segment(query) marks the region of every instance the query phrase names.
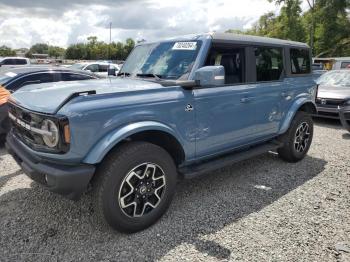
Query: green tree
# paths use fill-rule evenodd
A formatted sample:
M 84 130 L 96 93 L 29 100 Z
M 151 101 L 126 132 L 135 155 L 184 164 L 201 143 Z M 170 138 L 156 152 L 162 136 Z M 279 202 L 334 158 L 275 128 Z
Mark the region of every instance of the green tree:
M 0 57 L 3 56 L 1 57 L 8 56 L 15 56 L 16 54 L 15 50 L 12 49 L 4 45 L 2 46 L 0 46 Z
M 343 53 L 346 49 L 343 48 L 343 43 L 350 39 L 350 25 L 349 16 L 350 0 L 318 0 L 315 4 L 315 33 L 314 37 L 315 39 L 314 50 L 316 55 L 322 55 L 335 56 L 346 55 Z M 349 53 L 346 54 L 350 55 Z
M 57 59 L 59 57 L 63 57 L 65 52 L 65 49 L 57 46 L 50 46 L 48 52 L 49 56 L 52 57 L 53 57 Z
M 312 49 L 314 55 L 321 56 L 350 56 L 350 16 L 349 12 L 350 8 L 350 0 L 306 0 L 309 6 L 309 10 L 303 13 L 300 6 L 301 0 L 267 0 L 270 2 L 274 2 L 278 5 L 282 5 L 278 16 L 272 12 L 262 15 L 252 28 L 245 31 L 239 31 L 231 29 L 226 32 L 241 33 L 286 39 L 304 42 L 308 42 Z
M 65 56 L 68 59 L 77 59 L 94 60 L 109 59 L 109 57 L 114 60 L 124 60 L 128 55 L 135 45 L 135 41 L 131 38 L 127 39 L 125 43 L 119 42 L 112 42 L 110 45 L 102 41 L 98 41 L 98 38 L 95 36 L 91 36 L 87 38 L 87 43 L 80 43 L 71 45 L 66 49 Z M 108 53 L 108 49 L 110 49 L 110 56 Z
M 32 45 L 30 49 L 29 48 L 29 53 L 34 54 L 48 54 L 49 49 L 49 45 L 45 43 L 39 43 Z

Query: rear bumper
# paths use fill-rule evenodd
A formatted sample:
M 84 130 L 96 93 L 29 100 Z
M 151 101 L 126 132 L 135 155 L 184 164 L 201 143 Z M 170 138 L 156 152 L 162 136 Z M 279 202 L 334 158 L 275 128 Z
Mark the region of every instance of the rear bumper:
M 11 132 L 7 135 L 6 148 L 20 166 L 26 175 L 35 181 L 45 186 L 51 191 L 65 196 L 70 199 L 77 199 L 87 188 L 89 182 L 95 172 L 95 166 L 92 165 L 80 164 L 72 166 L 46 162 L 39 157 L 30 153 L 22 143 L 17 140 Z
M 350 133 L 350 106 L 347 106 L 340 108 L 339 113 L 341 122 L 344 128 L 348 130 Z

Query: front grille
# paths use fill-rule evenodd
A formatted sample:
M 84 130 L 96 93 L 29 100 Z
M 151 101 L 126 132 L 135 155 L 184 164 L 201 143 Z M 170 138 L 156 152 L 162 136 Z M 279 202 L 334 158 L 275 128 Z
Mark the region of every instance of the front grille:
M 338 107 L 338 105 L 342 105 L 346 100 L 342 99 L 338 99 L 322 98 L 317 98 L 316 100 L 316 104 L 320 106 L 327 107 Z
M 10 117 L 12 124 L 12 131 L 15 136 L 21 141 L 34 150 L 43 152 L 54 153 L 58 153 L 62 154 L 69 151 L 70 145 L 64 142 L 63 134 L 63 130 L 65 125 L 69 125 L 68 119 L 63 116 L 53 116 L 45 114 L 35 113 L 17 106 L 13 104 L 9 103 L 9 109 Z M 60 135 L 58 146 L 54 148 L 50 148 L 44 144 L 42 135 L 37 132 L 39 131 L 34 132 L 35 129 L 41 129 L 43 119 L 49 119 L 54 122 L 58 127 Z M 11 115 L 13 116 L 11 119 Z
M 9 113 L 21 121 L 21 125 L 17 122 L 10 118 L 12 122 L 12 128 L 14 135 L 27 145 L 33 149 L 37 147 L 43 147 L 45 146 L 41 135 L 36 134 L 32 132 L 23 126 L 24 124 L 28 126 L 39 128 L 43 119 L 40 115 L 32 113 L 33 112 L 28 111 L 9 103 Z

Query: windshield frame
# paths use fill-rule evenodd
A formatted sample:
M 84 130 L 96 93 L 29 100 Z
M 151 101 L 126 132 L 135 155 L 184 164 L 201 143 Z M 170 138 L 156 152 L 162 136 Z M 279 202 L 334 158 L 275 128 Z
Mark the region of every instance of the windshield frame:
M 120 76 L 128 76 L 136 78 L 149 78 L 151 77 L 156 79 L 165 81 L 168 80 L 185 80 L 189 79 L 192 72 L 198 63 L 198 58 L 199 60 L 201 52 L 205 45 L 203 39 L 172 39 L 170 40 L 157 42 L 145 43 L 137 45 L 131 52 L 122 66 L 118 74 Z M 164 44 L 169 44 L 174 47 L 174 45 L 179 42 L 196 42 L 196 48 L 189 66 L 186 69 L 182 74 L 176 75 L 165 74 L 163 75 L 156 72 L 144 72 L 140 70 L 148 60 L 148 59 L 157 47 Z M 135 51 L 139 48 L 145 47 L 146 46 L 154 46 L 149 49 L 148 57 L 145 60 L 143 64 L 139 67 L 135 66 L 135 70 L 131 73 L 127 71 L 126 67 L 127 68 L 131 60 L 135 54 Z M 169 48 L 165 53 L 174 48 Z M 186 53 L 186 50 L 182 51 Z M 142 55 L 147 55 L 146 53 Z M 159 61 L 160 59 L 156 60 Z

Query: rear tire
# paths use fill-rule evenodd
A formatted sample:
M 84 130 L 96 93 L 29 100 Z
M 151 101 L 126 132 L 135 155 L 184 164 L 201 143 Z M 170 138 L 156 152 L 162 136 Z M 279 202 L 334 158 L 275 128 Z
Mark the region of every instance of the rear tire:
M 144 142 L 131 142 L 121 146 L 115 151 L 109 154 L 98 169 L 93 182 L 93 192 L 94 212 L 98 219 L 97 223 L 107 224 L 120 232 L 131 233 L 145 229 L 153 224 L 165 213 L 169 206 L 175 191 L 177 176 L 176 168 L 173 160 L 167 152 L 162 148 L 156 145 Z
M 277 150 L 280 158 L 288 162 L 294 163 L 299 161 L 303 159 L 307 153 L 311 145 L 313 136 L 313 122 L 311 116 L 305 112 L 301 111 L 298 111 L 293 119 L 289 128 L 286 133 L 282 135 L 279 139 L 283 144 L 283 146 Z

